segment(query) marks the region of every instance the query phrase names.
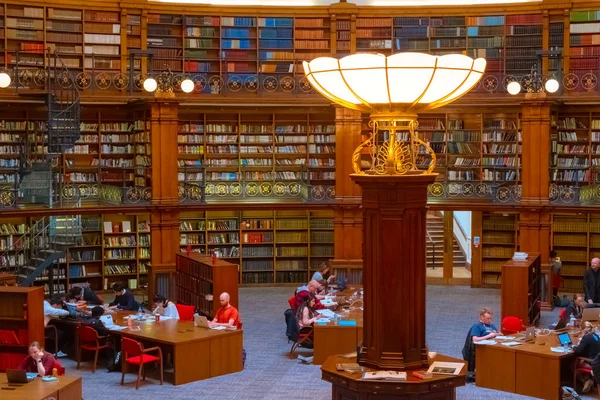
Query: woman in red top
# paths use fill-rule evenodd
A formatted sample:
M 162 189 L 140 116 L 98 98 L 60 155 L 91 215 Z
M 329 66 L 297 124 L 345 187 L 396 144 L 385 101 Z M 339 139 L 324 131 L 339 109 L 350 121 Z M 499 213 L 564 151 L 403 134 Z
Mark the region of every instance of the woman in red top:
M 52 354 L 45 352 L 38 342 L 33 342 L 29 347 L 29 354 L 21 363 L 18 369 L 20 369 L 30 373 L 36 373 L 40 376 L 52 375 L 52 371 L 55 361 L 55 360 Z

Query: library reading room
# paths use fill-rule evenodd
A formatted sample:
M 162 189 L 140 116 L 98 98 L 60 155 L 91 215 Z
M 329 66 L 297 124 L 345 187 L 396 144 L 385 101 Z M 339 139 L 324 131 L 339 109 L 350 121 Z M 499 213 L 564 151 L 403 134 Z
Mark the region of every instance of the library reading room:
M 0 0 L 0 400 L 208 399 L 213 400 L 315 400 L 600 399 L 600 0 Z

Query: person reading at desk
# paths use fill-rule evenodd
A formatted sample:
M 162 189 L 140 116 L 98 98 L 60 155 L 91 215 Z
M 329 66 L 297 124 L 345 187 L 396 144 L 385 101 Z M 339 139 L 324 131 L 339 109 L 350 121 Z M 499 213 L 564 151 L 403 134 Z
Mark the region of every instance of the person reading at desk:
M 53 355 L 44 351 L 38 342 L 32 342 L 30 345 L 28 350 L 29 354 L 20 364 L 18 368 L 19 369 L 29 373 L 36 373 L 41 377 L 49 375 L 52 375 L 52 370 L 55 363 L 55 359 Z
M 581 318 L 583 310 L 587 304 L 584 299 L 584 295 L 579 293 L 575 293 L 566 308 L 564 313 L 563 320 L 569 321 L 572 316 L 577 319 Z
M 300 328 L 308 327 L 312 326 L 318 317 L 315 316 L 315 311 L 314 307 L 315 305 L 316 299 L 314 295 L 309 295 L 306 299 L 300 306 L 298 310 L 296 315 L 298 323 Z
M 230 295 L 225 292 L 220 295 L 220 300 L 221 308 L 217 312 L 213 320 L 212 319 L 211 325 L 219 325 L 223 326 L 239 328 L 240 325 L 239 314 L 238 310 L 230 304 Z
M 590 360 L 591 361 L 584 360 L 580 360 L 579 368 L 584 368 L 591 369 L 591 362 L 600 352 L 600 337 L 596 331 L 595 327 L 590 322 L 586 321 L 582 327 L 582 336 L 578 345 L 574 347 L 574 352 L 578 357 L 582 357 Z M 588 393 L 592 388 L 594 384 L 594 377 L 587 375 L 583 385 L 583 393 Z M 581 375 L 577 376 L 581 378 Z
M 468 362 L 467 375 L 467 381 L 473 382 L 475 379 L 475 348 L 474 343 L 480 342 L 480 341 L 492 339 L 502 334 L 492 323 L 492 311 L 486 308 L 481 308 L 479 315 L 479 322 L 473 325 L 468 332 L 462 352 L 464 360 Z
M 166 299 L 163 295 L 158 294 L 154 296 L 153 300 L 155 304 L 156 308 L 154 309 L 153 314 L 160 314 L 160 315 L 176 319 L 180 319 L 178 311 L 176 305 L 171 301 Z
M 589 304 L 596 303 L 600 303 L 600 258 L 593 258 L 591 262 L 591 267 L 586 270 L 584 274 L 584 279 L 585 299 Z
M 317 281 L 324 280 L 327 284 L 331 284 L 334 280 L 335 276 L 329 274 L 329 266 L 327 263 L 323 262 L 319 267 L 317 271 L 313 274 L 312 279 Z
M 90 305 L 102 305 L 103 303 L 101 299 L 98 296 L 91 288 L 73 287 L 70 291 L 70 296 L 78 302 L 85 302 Z
M 70 314 L 68 310 L 63 309 L 64 303 L 60 296 L 54 295 L 49 301 L 45 300 L 44 303 L 44 326 L 46 327 L 52 318 L 68 317 Z M 49 330 L 47 340 L 54 342 L 56 333 L 58 337 L 58 345 L 59 349 L 56 349 L 57 353 L 56 352 L 57 357 L 65 357 L 68 355 L 61 350 L 65 345 L 65 335 L 63 331 L 58 329 L 56 331 L 52 330 Z
M 99 318 L 104 314 L 105 310 L 102 306 L 97 306 L 92 309 L 91 313 L 91 317 L 86 320 L 87 324 L 96 330 L 99 336 L 106 336 L 110 334 L 109 330 Z
M 133 294 L 129 289 L 125 288 L 121 282 L 116 282 L 112 285 L 112 289 L 116 296 L 113 302 L 109 303 L 108 306 L 109 309 L 128 310 L 136 310 L 138 307 Z
M 320 302 L 319 296 L 317 294 L 318 290 L 323 289 L 321 285 L 318 281 L 312 280 L 306 285 L 306 289 L 302 288 L 298 288 L 295 298 L 295 311 L 297 312 L 298 309 L 306 300 L 311 295 L 315 297 L 315 301 L 314 310 L 323 309 L 326 307 Z

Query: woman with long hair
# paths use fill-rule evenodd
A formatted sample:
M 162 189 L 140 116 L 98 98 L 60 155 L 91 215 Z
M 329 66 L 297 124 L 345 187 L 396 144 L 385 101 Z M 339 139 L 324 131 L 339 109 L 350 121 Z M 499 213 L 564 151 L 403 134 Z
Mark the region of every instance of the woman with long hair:
M 297 313 L 297 318 L 300 328 L 312 326 L 317 318 L 315 315 L 315 308 L 314 310 L 315 302 L 315 297 L 312 293 L 306 299 L 299 307 Z
M 18 368 L 19 369 L 31 373 L 36 373 L 40 376 L 52 375 L 52 370 L 55 363 L 55 360 L 53 355 L 44 351 L 41 345 L 37 342 L 32 342 L 29 347 L 29 354 L 21 363 Z

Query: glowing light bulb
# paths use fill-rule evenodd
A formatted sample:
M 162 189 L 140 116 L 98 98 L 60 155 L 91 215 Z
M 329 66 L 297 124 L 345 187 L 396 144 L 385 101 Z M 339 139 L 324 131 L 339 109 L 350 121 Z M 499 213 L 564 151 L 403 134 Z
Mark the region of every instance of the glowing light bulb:
M 153 78 L 148 78 L 144 80 L 143 85 L 144 90 L 151 93 L 157 90 L 157 81 Z

